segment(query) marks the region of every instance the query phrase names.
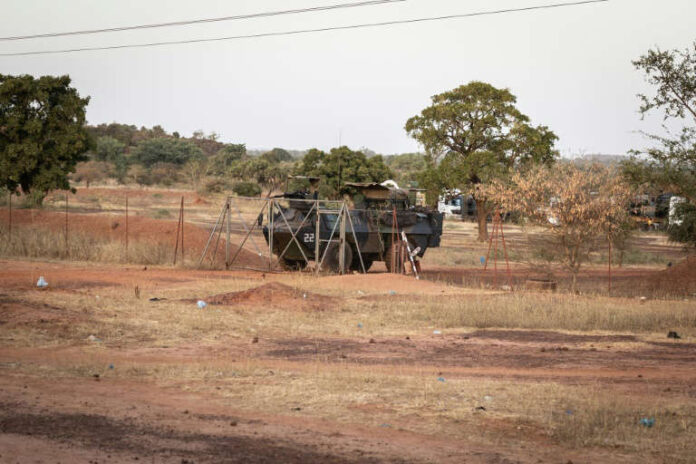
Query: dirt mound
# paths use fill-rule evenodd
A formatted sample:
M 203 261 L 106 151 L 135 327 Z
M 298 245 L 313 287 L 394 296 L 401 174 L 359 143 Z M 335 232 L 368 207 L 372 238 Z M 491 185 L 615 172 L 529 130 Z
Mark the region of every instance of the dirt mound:
M 124 215 L 109 214 L 91 214 L 69 213 L 68 218 L 68 226 L 69 234 L 82 235 L 116 241 L 121 241 L 125 243 L 126 228 Z M 162 220 L 139 216 L 128 216 L 128 237 L 130 243 L 141 242 L 156 244 L 171 244 L 173 255 L 177 229 L 178 220 Z M 23 209 L 12 211 L 12 221 L 15 226 L 46 228 L 59 233 L 65 231 L 65 213 L 52 211 Z M 184 223 L 184 244 L 187 256 L 196 258 L 200 256 L 210 235 L 209 231 L 189 223 Z M 243 249 L 237 258 L 235 265 L 242 266 L 263 268 L 267 266 L 266 262 L 253 253 Z M 224 264 L 224 255 L 218 250 L 216 257 L 217 265 Z M 0 220 L 7 221 L 8 214 L 6 208 L 0 215 Z M 237 250 L 233 242 L 231 249 L 232 255 Z M 218 245 L 224 248 L 224 241 Z
M 266 307 L 270 306 L 283 309 L 324 310 L 331 309 L 336 306 L 336 299 L 331 297 L 308 292 L 297 289 L 278 282 L 272 282 L 260 286 L 243 291 L 226 293 L 210 296 L 204 300 L 209 304 L 216 305 L 244 305 Z
M 696 254 L 688 257 L 684 260 L 662 271 L 656 273 L 648 278 L 647 288 L 652 291 L 664 295 L 669 295 L 684 296 L 696 294 Z

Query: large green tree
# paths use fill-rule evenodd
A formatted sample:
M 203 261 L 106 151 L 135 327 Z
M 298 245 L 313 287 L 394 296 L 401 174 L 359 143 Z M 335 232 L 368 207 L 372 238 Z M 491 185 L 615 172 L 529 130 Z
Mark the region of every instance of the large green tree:
M 19 187 L 25 193 L 31 193 L 39 204 L 51 189 L 70 189 L 68 174 L 74 172 L 76 164 L 87 159 L 85 154 L 89 148 L 89 138 L 85 128 L 85 110 L 90 97 L 81 98 L 77 90 L 70 86 L 72 80 L 67 76 L 44 76 L 37 78 L 28 75 L 12 76 L 0 74 L 0 174 L 3 187 L 14 193 Z
M 228 174 L 230 169 L 237 163 L 248 158 L 245 144 L 225 144 L 211 159 L 211 172 L 215 175 L 220 176 L 224 176 Z
M 684 216 L 681 223 L 672 225 L 669 230 L 672 238 L 679 241 L 696 244 L 696 175 L 696 41 L 684 51 L 652 49 L 633 63 L 636 68 L 644 73 L 648 83 L 654 87 L 654 95 L 639 95 L 641 102 L 640 112 L 644 116 L 653 111 L 660 111 L 664 121 L 670 125 L 680 127 L 677 134 L 669 132 L 665 135 L 645 134 L 654 145 L 646 150 L 634 150 L 632 159 L 624 165 L 624 172 L 630 180 L 637 184 L 667 191 L 686 198 L 689 202 L 681 204 L 678 211 Z
M 134 159 L 145 166 L 150 167 L 157 163 L 169 163 L 178 165 L 182 165 L 190 160 L 203 157 L 203 152 L 198 146 L 191 142 L 183 139 L 178 139 L 170 137 L 158 137 L 144 140 L 138 144 L 132 153 Z
M 473 82 L 432 97 L 432 104 L 407 121 L 405 130 L 424 147 L 431 171 L 426 177 L 429 183 L 447 189 L 457 188 L 471 193 L 476 199 L 480 241 L 488 238 L 486 219 L 491 208 L 480 185 L 509 176 L 516 170 L 529 165 L 552 163 L 558 155 L 554 147 L 557 136 L 545 126 L 530 126 L 530 119 L 516 108 L 516 98 L 508 89 L 499 89 L 484 82 Z
M 384 163 L 382 156 L 378 155 L 369 158 L 360 151 L 354 151 L 346 146 L 331 149 L 329 153 L 316 149 L 311 149 L 296 167 L 296 173 L 300 175 L 321 177 L 319 193 L 323 198 L 338 199 L 345 190 L 344 185 L 347 182 L 380 182 L 392 178 L 392 173 Z

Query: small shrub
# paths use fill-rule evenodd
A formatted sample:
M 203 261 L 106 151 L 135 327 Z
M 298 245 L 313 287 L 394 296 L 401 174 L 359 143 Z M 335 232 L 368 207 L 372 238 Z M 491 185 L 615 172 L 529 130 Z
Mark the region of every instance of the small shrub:
M 232 188 L 233 192 L 239 196 L 252 197 L 261 196 L 261 187 L 257 183 L 249 182 L 236 182 Z
M 229 186 L 225 179 L 219 177 L 215 177 L 206 181 L 202 189 L 202 193 L 208 193 L 206 194 L 217 193 L 222 193 L 229 188 Z
M 159 209 L 153 213 L 153 218 L 158 219 L 162 219 L 169 218 L 171 217 L 171 213 L 166 209 Z

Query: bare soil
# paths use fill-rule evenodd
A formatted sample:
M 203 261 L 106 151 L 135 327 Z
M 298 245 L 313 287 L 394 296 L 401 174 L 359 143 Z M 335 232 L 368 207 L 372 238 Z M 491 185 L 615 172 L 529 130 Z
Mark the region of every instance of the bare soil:
M 242 291 L 219 294 L 210 296 L 204 299 L 207 304 L 227 306 L 238 305 L 257 307 L 271 307 L 289 310 L 323 310 L 332 309 L 337 301 L 333 298 L 302 290 L 277 282 L 270 282 L 257 287 Z
M 233 279 L 252 283 L 251 290 L 210 295 L 205 300 L 211 305 L 247 307 L 262 312 L 270 308 L 317 311 L 332 307 L 346 297 L 328 295 L 337 285 L 359 302 L 463 298 L 462 290 L 444 283 L 379 273 L 311 278 L 312 293 L 294 286 L 297 275 L 199 271 L 176 269 L 33 262 L 2 261 L 0 273 L 0 462 L 129 462 L 188 463 L 239 462 L 264 463 L 441 462 L 445 463 L 646 462 L 656 458 L 597 448 L 572 449 L 552 439 L 538 426 L 493 415 L 479 419 L 477 431 L 495 438 L 484 444 L 464 433 L 456 440 L 440 434 L 413 431 L 422 419 L 407 415 L 387 424 L 369 425 L 354 421 L 336 420 L 303 411 L 304 405 L 288 404 L 285 412 L 249 409 L 223 397 L 224 383 L 216 380 L 165 382 L 147 378 L 114 378 L 89 372 L 79 376 L 50 373 L 78 366 L 117 364 L 139 369 L 160 365 L 233 366 L 241 369 L 254 362 L 300 376 L 315 373 L 320 365 L 323 372 L 397 373 L 409 376 L 518 381 L 587 386 L 618 394 L 640 397 L 696 398 L 696 343 L 627 334 L 564 333 L 559 331 L 485 330 L 451 331 L 415 335 L 339 336 L 329 333 L 316 337 L 276 334 L 250 339 L 231 336 L 205 343 L 195 340 L 183 344 L 156 347 L 137 343 L 92 347 L 89 341 L 26 347 L 5 345 L 4 330 L 26 327 L 58 334 L 70 324 L 88 323 L 94 315 L 49 302 L 52 296 L 94 297 L 108 288 L 131 292 L 135 284 L 151 293 L 193 286 L 196 282 Z M 352 408 L 367 418 L 393 413 L 388 402 L 356 402 Z M 43 292 L 34 288 L 37 275 L 44 275 L 51 285 Z M 263 387 L 255 381 L 248 384 L 250 391 Z M 480 291 L 483 299 L 494 293 Z

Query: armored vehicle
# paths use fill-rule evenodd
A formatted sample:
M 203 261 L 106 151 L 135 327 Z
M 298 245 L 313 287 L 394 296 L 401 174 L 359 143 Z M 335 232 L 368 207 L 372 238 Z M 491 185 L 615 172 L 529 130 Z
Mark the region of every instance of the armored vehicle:
M 344 270 L 367 272 L 375 261 L 384 261 L 389 271 L 398 271 L 409 258 L 407 250 L 409 249 L 414 260 L 422 258 L 429 247 L 439 247 L 442 230 L 443 214 L 428 208 L 412 205 L 407 191 L 400 189 L 393 183 L 346 183 L 345 187 L 352 193 L 349 197 L 352 204 L 349 209 L 345 227 Z M 322 269 L 339 272 L 340 254 L 339 236 L 336 225 L 341 213 L 337 210 L 332 210 L 318 202 L 316 192 L 306 191 L 282 194 L 279 198 L 287 199 L 287 207 L 283 207 L 263 229 L 264 236 L 269 243 L 269 224 L 273 227 L 272 246 L 274 254 L 281 255 L 280 264 L 287 270 L 302 270 L 307 264 L 306 258 L 315 261 L 316 245 L 315 240 L 319 240 L 319 252 Z M 314 205 L 319 207 L 319 220 L 317 225 L 317 213 Z M 404 242 L 402 232 L 408 242 L 408 249 Z M 292 239 L 294 232 L 297 242 Z

